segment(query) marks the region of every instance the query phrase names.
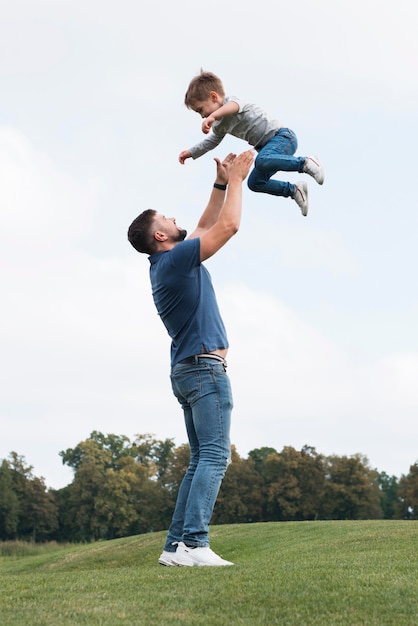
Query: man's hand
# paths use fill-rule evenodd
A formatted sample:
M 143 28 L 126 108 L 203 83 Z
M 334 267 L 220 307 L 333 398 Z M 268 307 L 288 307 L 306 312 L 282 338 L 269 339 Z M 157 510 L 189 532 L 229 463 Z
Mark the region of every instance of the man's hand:
M 179 162 L 183 165 L 186 159 L 191 158 L 191 155 L 190 150 L 185 150 L 181 152 L 178 158 Z
M 214 160 L 216 164 L 216 169 L 217 169 L 215 182 L 219 184 L 228 184 L 229 178 L 229 170 L 237 155 L 233 153 L 229 153 L 222 162 L 217 158 L 215 156 Z
M 253 163 L 255 154 L 255 150 L 249 149 L 241 154 L 233 160 L 229 167 L 228 173 L 229 177 L 229 182 L 231 183 L 233 179 L 239 181 L 240 183 L 246 178 Z

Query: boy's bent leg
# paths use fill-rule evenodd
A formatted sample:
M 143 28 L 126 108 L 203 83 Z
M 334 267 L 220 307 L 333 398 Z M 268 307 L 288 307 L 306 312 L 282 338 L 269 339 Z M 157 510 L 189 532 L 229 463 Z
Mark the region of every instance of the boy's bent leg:
M 294 191 L 294 186 L 289 182 L 282 181 L 270 178 L 276 173 L 276 169 L 268 172 L 262 172 L 255 167 L 254 167 L 248 179 L 247 184 L 250 190 L 254 192 L 265 193 L 276 196 L 291 197 Z
M 283 128 L 272 138 L 267 143 L 260 151 L 254 163 L 254 167 L 248 178 L 248 186 L 252 191 L 257 192 L 266 193 L 277 196 L 291 197 L 294 192 L 294 185 L 289 182 L 277 180 L 271 178 L 277 171 L 294 171 L 301 172 L 305 163 L 305 158 L 293 156 L 297 146 L 297 142 L 296 135 L 289 129 Z
M 272 137 L 260 151 L 255 161 L 254 166 L 261 172 L 269 172 L 271 177 L 272 172 L 283 171 L 291 171 L 302 172 L 305 161 L 305 157 L 297 157 L 293 156 L 297 148 L 297 140 L 294 132 L 287 128 L 283 128 L 273 137 Z

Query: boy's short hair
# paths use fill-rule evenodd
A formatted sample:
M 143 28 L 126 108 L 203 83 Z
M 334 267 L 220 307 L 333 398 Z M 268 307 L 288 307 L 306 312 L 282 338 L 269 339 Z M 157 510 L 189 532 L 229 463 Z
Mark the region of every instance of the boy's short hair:
M 211 91 L 216 91 L 220 96 L 225 96 L 224 88 L 221 79 L 213 73 L 201 70 L 200 74 L 194 77 L 190 83 L 185 96 L 184 102 L 187 108 L 191 109 L 196 102 L 206 100 L 209 96 Z
M 154 218 L 156 214 L 156 211 L 152 209 L 147 209 L 136 218 L 131 224 L 128 230 L 128 239 L 132 246 L 140 253 L 153 254 L 156 250 L 156 242 L 154 236 Z

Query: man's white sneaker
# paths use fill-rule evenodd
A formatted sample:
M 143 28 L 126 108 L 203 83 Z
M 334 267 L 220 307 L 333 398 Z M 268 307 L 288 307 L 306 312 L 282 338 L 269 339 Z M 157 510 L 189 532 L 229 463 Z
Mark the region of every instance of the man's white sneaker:
M 233 563 L 223 559 L 208 547 L 200 547 L 192 548 L 187 546 L 182 542 L 178 543 L 177 551 L 173 555 L 172 559 L 176 565 L 188 567 L 199 566 L 228 566 L 233 565 Z
M 306 173 L 314 178 L 318 184 L 322 185 L 324 181 L 324 170 L 317 157 L 310 156 L 306 158 L 303 168 L 302 172 Z
M 178 565 L 174 562 L 173 558 L 176 554 L 176 552 L 170 552 L 163 550 L 163 551 L 158 560 L 158 561 L 161 565 L 168 566 L 176 566 Z
M 306 182 L 301 181 L 295 184 L 295 190 L 292 196 L 291 196 L 299 206 L 301 210 L 303 216 L 307 216 L 308 212 L 308 186 Z

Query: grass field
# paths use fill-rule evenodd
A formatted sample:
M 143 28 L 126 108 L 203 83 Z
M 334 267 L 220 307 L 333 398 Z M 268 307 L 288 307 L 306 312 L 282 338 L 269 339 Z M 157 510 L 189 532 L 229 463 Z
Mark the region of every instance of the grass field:
M 418 626 L 418 521 L 331 521 L 326 522 L 297 522 L 218 526 L 211 528 L 212 548 L 236 565 L 223 568 L 177 568 L 160 566 L 157 561 L 165 534 L 157 533 L 86 545 L 37 547 L 20 550 L 18 544 L 7 556 L 0 556 L 0 625 L 63 626 L 175 625 L 212 626 L 260 625 L 325 626 L 393 626 Z

